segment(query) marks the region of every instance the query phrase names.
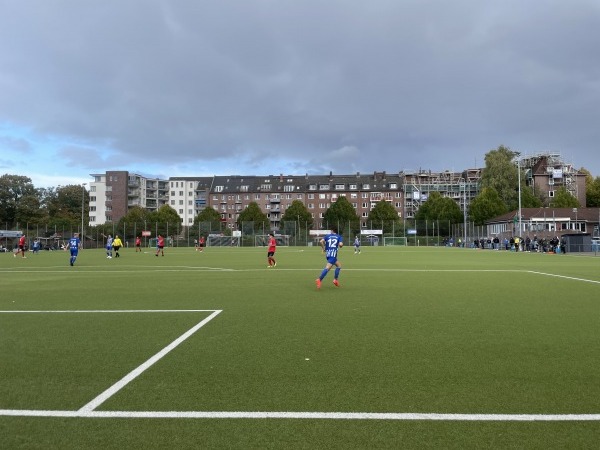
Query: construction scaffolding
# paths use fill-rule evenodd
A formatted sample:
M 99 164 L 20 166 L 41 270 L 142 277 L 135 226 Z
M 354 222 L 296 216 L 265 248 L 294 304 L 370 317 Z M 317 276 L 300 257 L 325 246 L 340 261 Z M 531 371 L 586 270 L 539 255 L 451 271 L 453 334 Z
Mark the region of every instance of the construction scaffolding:
M 467 210 L 471 200 L 477 196 L 479 192 L 481 175 L 481 169 L 468 169 L 461 172 L 442 171 L 444 172 L 421 171 L 417 172 L 401 172 L 404 182 L 404 209 L 406 218 L 413 218 L 421 205 L 428 199 L 431 192 L 439 192 L 442 196 L 450 198 L 456 201 L 463 213 Z
M 543 191 L 552 192 L 562 187 L 564 187 L 570 194 L 579 200 L 579 184 L 576 179 L 583 175 L 570 163 L 566 163 L 561 156 L 561 154 L 556 152 L 543 152 L 522 157 L 520 163 L 522 169 L 525 170 L 526 184 L 536 189 L 540 189 Z

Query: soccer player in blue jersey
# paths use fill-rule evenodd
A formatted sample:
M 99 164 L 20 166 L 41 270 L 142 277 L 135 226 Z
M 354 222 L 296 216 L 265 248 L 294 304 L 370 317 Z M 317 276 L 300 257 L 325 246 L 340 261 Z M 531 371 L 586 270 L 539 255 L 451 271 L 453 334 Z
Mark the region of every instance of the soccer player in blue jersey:
M 326 265 L 320 275 L 316 280 L 316 285 L 318 289 L 321 287 L 321 283 L 324 278 L 332 267 L 335 265 L 334 277 L 333 284 L 337 287 L 339 287 L 338 279 L 341 269 L 341 263 L 337 258 L 339 249 L 343 248 L 343 239 L 336 227 L 331 227 L 331 233 L 326 235 L 320 240 L 320 244 L 327 261 Z
M 79 235 L 78 233 L 75 233 L 72 238 L 71 237 L 69 241 L 70 257 L 70 265 L 73 266 L 75 262 L 78 255 L 78 250 L 80 246 L 80 242 Z
M 111 235 L 109 234 L 107 238 L 106 244 L 105 248 L 106 248 L 107 259 L 111 259 L 112 257 L 113 243 L 113 239 Z

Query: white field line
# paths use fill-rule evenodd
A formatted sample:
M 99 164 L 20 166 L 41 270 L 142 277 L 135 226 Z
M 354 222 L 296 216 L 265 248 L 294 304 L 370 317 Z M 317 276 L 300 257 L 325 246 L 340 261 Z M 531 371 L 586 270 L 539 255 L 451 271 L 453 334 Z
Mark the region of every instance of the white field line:
M 600 281 L 592 280 L 581 278 L 568 276 L 553 274 L 541 272 L 533 271 L 528 271 L 529 273 L 546 276 L 559 278 L 585 282 L 589 283 L 600 284 Z
M 223 310 L 216 310 L 212 309 L 208 310 L 184 310 L 178 309 L 176 310 L 28 310 L 10 310 L 4 311 L 0 310 L 0 314 L 13 313 L 82 313 L 165 313 L 188 312 L 215 312 L 219 313 Z
M 80 409 L 79 411 L 42 410 L 0 410 L 0 416 L 37 417 L 105 418 L 198 419 L 299 419 L 322 420 L 369 420 L 392 421 L 476 421 L 517 422 L 551 422 L 574 421 L 600 421 L 600 414 L 460 414 L 438 413 L 378 413 L 356 412 L 290 412 L 230 411 L 94 411 Z
M 154 364 L 192 335 L 220 313 L 223 310 L 216 310 L 203 320 L 182 335 L 166 347 L 157 353 L 106 390 L 80 409 L 79 412 L 91 412 L 132 381 Z

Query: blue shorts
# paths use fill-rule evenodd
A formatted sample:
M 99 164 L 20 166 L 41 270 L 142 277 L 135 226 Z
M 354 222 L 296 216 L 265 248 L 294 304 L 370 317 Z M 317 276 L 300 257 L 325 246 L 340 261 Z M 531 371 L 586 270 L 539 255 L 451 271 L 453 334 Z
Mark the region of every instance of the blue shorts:
M 71 248 L 70 251 L 71 256 L 77 256 L 78 254 L 78 249 L 76 248 Z
M 337 257 L 329 257 L 327 258 L 326 258 L 328 263 L 334 265 L 335 265 L 337 261 Z

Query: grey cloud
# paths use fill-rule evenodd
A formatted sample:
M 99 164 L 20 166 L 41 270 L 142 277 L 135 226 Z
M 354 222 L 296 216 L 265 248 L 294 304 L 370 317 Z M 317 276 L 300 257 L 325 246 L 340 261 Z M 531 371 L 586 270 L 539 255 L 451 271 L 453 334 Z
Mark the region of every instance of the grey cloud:
M 558 150 L 573 156 L 573 162 L 600 173 L 597 157 L 600 72 L 595 44 L 600 40 L 600 8 L 595 1 L 468 2 L 464 1 L 236 1 L 231 2 L 144 0 L 88 2 L 31 2 L 3 1 L 5 13 L 0 19 L 0 89 L 3 93 L 0 121 L 32 127 L 42 133 L 72 137 L 100 154 L 108 147 L 122 160 L 142 159 L 159 164 L 165 157 L 193 167 L 200 159 L 205 166 L 229 160 L 240 172 L 260 173 L 267 160 L 280 160 L 282 168 L 297 172 L 399 170 L 404 168 L 461 169 L 483 161 L 484 153 L 502 144 L 527 152 Z M 86 166 L 104 169 L 105 158 L 93 157 Z M 65 149 L 62 155 L 79 160 Z

